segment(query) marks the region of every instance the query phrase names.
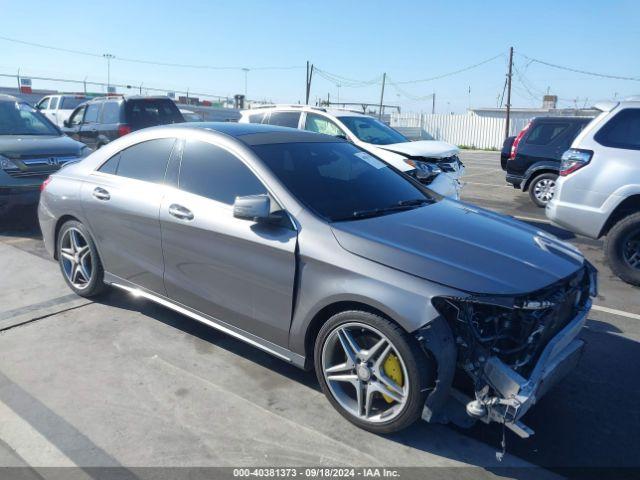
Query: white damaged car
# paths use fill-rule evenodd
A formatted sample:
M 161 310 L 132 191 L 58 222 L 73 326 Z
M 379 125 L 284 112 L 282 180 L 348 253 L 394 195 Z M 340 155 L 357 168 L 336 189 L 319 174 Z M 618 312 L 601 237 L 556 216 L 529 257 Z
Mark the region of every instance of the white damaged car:
M 300 105 L 284 105 L 259 107 L 242 112 L 241 123 L 257 123 L 282 126 L 342 137 L 388 163 L 394 167 L 415 177 L 434 191 L 445 196 L 459 199 L 462 186 L 461 179 L 464 173 L 464 166 L 458 156 L 459 148 L 446 142 L 429 140 L 412 142 L 397 131 L 372 117 L 352 111 Z

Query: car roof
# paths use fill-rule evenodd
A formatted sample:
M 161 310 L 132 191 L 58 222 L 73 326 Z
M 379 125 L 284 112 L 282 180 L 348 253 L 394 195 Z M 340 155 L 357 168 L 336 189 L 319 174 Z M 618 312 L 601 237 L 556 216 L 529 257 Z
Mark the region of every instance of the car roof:
M 204 122 L 190 123 L 173 124 L 154 127 L 158 129 L 169 128 L 184 128 L 198 130 L 207 130 L 220 133 L 234 138 L 250 146 L 270 144 L 289 143 L 336 143 L 345 142 L 345 140 L 332 136 L 321 134 L 285 127 L 259 124 L 226 122 Z
M 4 94 L 0 94 L 0 101 L 7 102 L 11 102 L 13 103 L 17 102 L 21 102 L 21 100 L 16 97 L 10 95 Z
M 369 117 L 371 116 L 351 110 L 335 108 L 315 107 L 317 106 L 294 104 L 289 105 L 274 105 L 264 106 L 243 110 L 240 114 L 257 114 L 262 112 L 283 111 L 301 111 L 317 113 L 324 113 L 336 117 L 343 117 L 347 116 L 360 117 Z
M 552 123 L 556 123 L 560 121 L 572 123 L 587 123 L 591 121 L 594 117 L 580 116 L 546 116 L 536 117 L 532 120 L 532 124 L 543 123 L 547 122 Z

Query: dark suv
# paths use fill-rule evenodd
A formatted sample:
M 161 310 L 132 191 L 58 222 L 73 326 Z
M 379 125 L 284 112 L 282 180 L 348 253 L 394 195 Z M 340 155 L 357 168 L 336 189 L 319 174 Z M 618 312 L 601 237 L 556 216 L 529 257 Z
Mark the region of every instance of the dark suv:
M 97 98 L 78 106 L 64 124 L 63 131 L 71 137 L 82 142 L 92 148 L 97 149 L 113 140 L 136 130 L 148 127 L 166 124 L 181 123 L 185 121 L 177 106 L 169 97 L 152 97 L 132 96 L 128 97 L 114 96 Z
M 514 186 L 528 192 L 533 203 L 540 207 L 545 207 L 555 193 L 557 179 L 562 155 L 569 147 L 578 134 L 593 118 L 587 117 L 536 117 L 517 136 L 507 138 L 504 143 L 501 155 L 501 168 L 506 171 L 506 181 Z

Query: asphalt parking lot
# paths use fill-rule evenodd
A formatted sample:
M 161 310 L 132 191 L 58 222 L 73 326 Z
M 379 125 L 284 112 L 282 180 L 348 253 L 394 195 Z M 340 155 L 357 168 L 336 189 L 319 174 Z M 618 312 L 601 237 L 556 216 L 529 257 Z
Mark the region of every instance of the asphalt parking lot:
M 461 156 L 467 167 L 463 200 L 525 220 L 577 245 L 600 272 L 600 293 L 582 336 L 589 344 L 579 367 L 523 418 L 537 435 L 524 441 L 507 432 L 507 455 L 501 464 L 495 458 L 502 430 L 499 426 L 478 425 L 470 430 L 420 423 L 402 433 L 386 437 L 369 434 L 347 423 L 325 400 L 312 373 L 303 372 L 275 358 L 169 310 L 119 292 L 111 292 L 96 302 L 74 296 L 64 283 L 55 263 L 45 254 L 32 209 L 1 222 L 0 226 L 0 466 L 99 466 L 122 467 L 164 466 L 371 465 L 451 467 L 431 470 L 436 478 L 498 477 L 541 478 L 543 471 L 524 468 L 502 468 L 538 466 L 550 470 L 548 476 L 593 474 L 600 478 L 607 472 L 582 469 L 639 467 L 640 439 L 632 426 L 640 425 L 640 292 L 614 277 L 602 259 L 601 242 L 578 237 L 548 224 L 542 210 L 533 206 L 526 195 L 505 184 L 496 152 L 464 152 Z

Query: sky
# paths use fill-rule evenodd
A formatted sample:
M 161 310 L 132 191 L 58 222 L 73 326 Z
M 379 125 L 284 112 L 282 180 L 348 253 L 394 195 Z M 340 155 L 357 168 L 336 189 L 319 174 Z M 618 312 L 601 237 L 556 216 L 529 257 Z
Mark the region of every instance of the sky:
M 640 82 L 597 77 L 549 67 L 531 59 L 591 72 L 640 79 L 640 1 L 454 1 L 331 1 L 238 0 L 204 1 L 67 1 L 61 2 L 0 0 L 0 36 L 57 48 L 90 52 L 97 56 L 81 55 L 0 40 L 0 73 L 61 78 L 107 82 L 107 60 L 101 57 L 105 52 L 114 55 L 110 70 L 111 83 L 231 96 L 246 91 L 249 99 L 291 103 L 304 102 L 307 60 L 318 69 L 312 80 L 311 101 L 329 96 L 332 101 L 379 103 L 382 73 L 387 73 L 384 103 L 398 105 L 405 111 L 431 111 L 434 91 L 436 113 L 463 112 L 470 107 L 496 107 L 504 90 L 509 47 L 514 46 L 513 107 L 538 107 L 546 90 L 560 97 L 559 107 L 588 106 L 597 101 L 640 94 Z M 80 90 L 82 85 L 33 80 L 33 88 Z M 129 62 L 124 59 L 220 67 L 233 69 L 184 68 Z M 439 76 L 494 58 L 479 67 L 432 81 L 402 83 Z M 0 77 L 0 86 L 16 86 L 16 78 Z

